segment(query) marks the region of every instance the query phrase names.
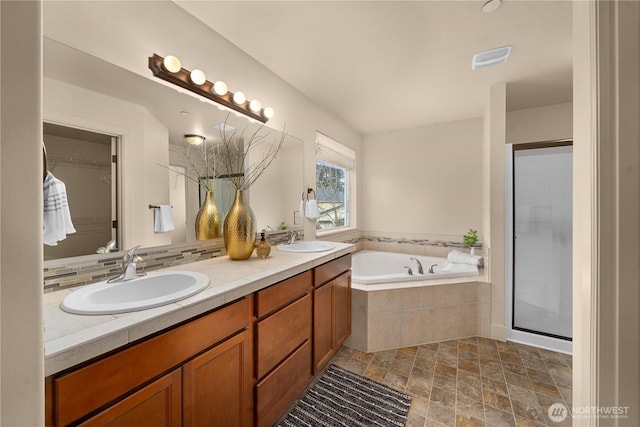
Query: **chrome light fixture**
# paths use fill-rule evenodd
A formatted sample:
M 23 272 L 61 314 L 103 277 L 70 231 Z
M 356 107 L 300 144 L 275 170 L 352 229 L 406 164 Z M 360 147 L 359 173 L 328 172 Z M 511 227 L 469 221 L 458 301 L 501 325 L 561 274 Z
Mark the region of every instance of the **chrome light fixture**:
M 168 56 L 164 58 L 154 53 L 149 59 L 149 68 L 154 76 L 197 94 L 265 124 L 274 114 L 274 110 L 269 107 L 263 107 L 259 100 L 248 101 L 246 95 L 240 91 L 234 93 L 229 91 L 226 82 L 220 81 L 210 82 L 203 71 L 198 69 L 191 71 L 184 69 L 178 58 L 174 56 Z M 188 135 L 184 135 L 186 140 Z
M 200 145 L 205 141 L 205 137 L 200 135 L 194 134 L 186 134 L 185 133 L 184 138 L 189 144 L 194 145 Z

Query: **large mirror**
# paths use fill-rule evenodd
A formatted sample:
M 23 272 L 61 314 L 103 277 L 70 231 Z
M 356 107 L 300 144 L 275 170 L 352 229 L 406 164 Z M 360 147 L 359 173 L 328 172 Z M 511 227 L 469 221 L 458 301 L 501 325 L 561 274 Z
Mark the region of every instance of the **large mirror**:
M 120 250 L 139 245 L 146 247 L 184 243 L 195 240 L 194 223 L 202 199 L 197 175 L 192 172 L 183 154 L 187 145 L 184 134 L 203 135 L 206 144 L 220 143 L 220 128 L 224 123 L 239 133 L 249 134 L 262 125 L 239 115 L 219 109 L 216 104 L 159 81 L 141 76 L 50 39 L 44 38 L 43 101 L 44 130 L 49 170 L 66 185 L 70 212 L 76 231 L 56 246 L 45 246 L 45 260 L 94 254 L 101 248 Z M 282 224 L 288 227 L 302 226 L 298 211 L 303 188 L 303 145 L 301 140 L 287 134 L 277 158 L 248 192 L 249 203 L 256 215 L 259 228 L 276 229 Z M 154 232 L 154 206 L 170 205 L 175 229 L 168 232 Z M 223 177 L 216 180 L 216 198 L 223 213 L 233 197 L 232 190 Z M 264 144 L 276 143 L 283 136 L 280 131 L 263 127 L 262 132 L 267 134 Z

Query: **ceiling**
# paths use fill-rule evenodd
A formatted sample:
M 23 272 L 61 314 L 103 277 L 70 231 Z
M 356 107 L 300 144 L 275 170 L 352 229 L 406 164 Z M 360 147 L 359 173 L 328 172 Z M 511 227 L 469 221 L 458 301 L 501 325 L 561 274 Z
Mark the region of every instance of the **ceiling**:
M 481 11 L 483 0 L 465 1 L 174 1 L 178 5 L 233 43 L 324 108 L 331 111 L 360 134 L 369 134 L 482 116 L 489 87 L 496 82 L 507 82 L 507 110 L 516 110 L 572 101 L 571 1 L 529 1 L 503 0 L 501 8 L 489 14 Z M 473 53 L 511 44 L 513 48 L 508 63 L 474 71 L 470 67 Z

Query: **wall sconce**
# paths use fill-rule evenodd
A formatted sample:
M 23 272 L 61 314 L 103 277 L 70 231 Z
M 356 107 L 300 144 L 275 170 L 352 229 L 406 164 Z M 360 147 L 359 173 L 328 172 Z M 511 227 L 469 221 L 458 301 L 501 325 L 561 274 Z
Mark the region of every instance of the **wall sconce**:
M 194 145 L 200 145 L 205 141 L 205 137 L 201 136 L 202 135 L 190 134 L 186 134 L 185 133 L 184 138 L 189 144 Z
M 152 72 L 154 76 L 174 84 L 250 117 L 263 123 L 265 123 L 274 116 L 274 110 L 269 107 L 262 108 L 262 104 L 257 100 L 248 101 L 245 94 L 239 91 L 234 93 L 228 91 L 226 83 L 222 81 L 217 81 L 213 83 L 207 80 L 205 73 L 201 70 L 197 69 L 190 71 L 183 68 L 178 58 L 174 56 L 169 56 L 163 58 L 154 53 L 149 59 L 149 68 Z

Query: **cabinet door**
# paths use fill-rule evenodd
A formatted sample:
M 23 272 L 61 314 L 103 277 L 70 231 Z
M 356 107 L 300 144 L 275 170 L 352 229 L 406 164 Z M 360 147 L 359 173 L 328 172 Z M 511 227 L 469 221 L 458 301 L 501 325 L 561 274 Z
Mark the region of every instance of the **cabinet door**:
M 334 340 L 334 350 L 337 350 L 348 337 L 351 333 L 351 272 L 348 271 L 335 279 L 334 300 L 335 331 Z
M 252 330 L 247 330 L 227 340 L 189 362 L 183 365 L 183 404 L 184 426 L 202 427 L 200 426 L 214 427 L 251 426 L 253 417 L 253 398 L 251 372 L 252 368 Z
M 180 368 L 155 381 L 128 397 L 113 405 L 80 425 L 84 427 L 104 426 L 117 427 L 144 426 L 158 426 L 177 427 L 181 425 L 181 379 Z
M 334 281 L 331 281 L 314 291 L 314 323 L 313 358 L 314 374 L 327 362 L 333 353 L 333 312 Z

